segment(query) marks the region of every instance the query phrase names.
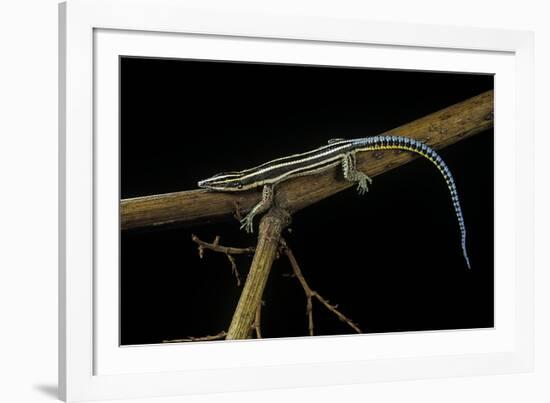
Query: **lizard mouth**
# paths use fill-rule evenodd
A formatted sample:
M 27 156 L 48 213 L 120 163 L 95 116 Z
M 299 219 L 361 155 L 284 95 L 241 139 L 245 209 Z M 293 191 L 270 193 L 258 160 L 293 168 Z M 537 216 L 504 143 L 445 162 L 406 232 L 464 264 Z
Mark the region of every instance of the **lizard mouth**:
M 208 189 L 214 189 L 216 188 L 216 184 L 211 182 L 209 179 L 205 179 L 207 180 L 202 180 L 197 183 L 197 184 L 199 188 Z

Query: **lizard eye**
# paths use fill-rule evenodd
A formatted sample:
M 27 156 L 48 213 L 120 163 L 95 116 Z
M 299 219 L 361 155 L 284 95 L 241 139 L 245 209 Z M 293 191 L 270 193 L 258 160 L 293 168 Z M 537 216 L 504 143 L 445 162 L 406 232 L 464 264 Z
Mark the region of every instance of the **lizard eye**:
M 243 185 L 241 182 L 238 182 L 237 184 L 237 188 L 240 189 L 242 189 Z

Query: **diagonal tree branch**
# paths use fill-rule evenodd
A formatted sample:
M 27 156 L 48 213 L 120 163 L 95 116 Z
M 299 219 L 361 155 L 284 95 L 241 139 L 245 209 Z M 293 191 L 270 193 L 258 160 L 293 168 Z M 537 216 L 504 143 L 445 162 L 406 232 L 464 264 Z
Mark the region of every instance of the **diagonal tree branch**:
M 126 199 L 121 201 L 121 228 L 126 229 L 174 223 L 191 225 L 203 222 L 212 222 L 228 218 L 234 213 L 236 204 L 243 211 L 247 211 L 261 199 L 261 192 L 253 191 L 232 193 L 212 192 L 204 190 L 194 190 Z M 389 131 L 385 134 L 405 135 L 423 141 L 437 150 L 493 127 L 493 91 L 489 91 Z M 350 182 L 341 180 L 339 166 L 330 171 L 319 175 L 295 178 L 280 184 L 277 190 L 276 201 L 279 206 L 291 213 L 304 208 L 351 186 Z M 416 158 L 412 153 L 394 151 L 361 152 L 357 157 L 357 167 L 372 177 L 402 165 Z
M 277 255 L 280 237 L 283 230 L 290 223 L 291 218 L 288 212 L 277 207 L 272 207 L 262 218 L 259 225 L 258 240 L 254 257 L 238 303 L 226 336 L 226 340 L 249 338 L 250 334 L 253 329 L 258 310 L 261 304 L 263 292 L 268 279 L 272 264 Z
M 281 238 L 280 243 L 282 251 L 287 257 L 290 263 L 294 273 L 294 275 L 298 280 L 304 291 L 306 296 L 306 313 L 308 317 L 308 331 L 310 336 L 314 335 L 313 307 L 312 303 L 314 298 L 318 300 L 321 303 L 340 320 L 345 323 L 357 333 L 361 333 L 361 329 L 353 321 L 338 310 L 338 306 L 332 304 L 317 292 L 312 289 L 311 288 L 303 275 L 299 265 L 292 251 L 289 247 L 284 238 Z

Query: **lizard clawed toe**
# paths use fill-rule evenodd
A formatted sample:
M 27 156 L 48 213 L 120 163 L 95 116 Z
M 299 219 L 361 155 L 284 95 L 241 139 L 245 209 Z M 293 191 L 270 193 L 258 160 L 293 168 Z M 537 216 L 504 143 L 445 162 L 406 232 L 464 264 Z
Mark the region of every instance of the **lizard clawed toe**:
M 250 214 L 241 220 L 240 221 L 241 225 L 240 227 L 241 231 L 243 229 L 248 233 L 253 233 L 253 216 L 250 216 Z

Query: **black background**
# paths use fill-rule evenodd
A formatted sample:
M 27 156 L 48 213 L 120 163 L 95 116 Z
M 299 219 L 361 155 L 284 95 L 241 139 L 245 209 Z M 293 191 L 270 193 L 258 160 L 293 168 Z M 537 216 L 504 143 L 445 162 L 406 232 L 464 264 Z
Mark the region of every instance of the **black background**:
M 493 88 L 493 76 L 457 74 L 159 59 L 121 58 L 121 198 L 197 188 L 196 182 L 221 171 L 243 169 L 291 153 L 302 152 L 325 144 L 328 139 L 338 137 L 353 138 L 374 135 Z M 422 158 L 375 178 L 368 195 L 361 197 L 352 188 L 295 214 L 290 232 L 285 234 L 312 288 L 335 304 L 367 333 L 422 330 L 493 327 L 493 131 L 489 130 L 440 151 L 454 175 L 464 211 L 472 270 L 467 270 L 461 253 L 458 227 L 444 180 L 432 164 Z M 255 245 L 255 236 L 243 233 L 236 221 L 186 228 L 161 228 L 121 232 L 121 344 L 157 343 L 166 339 L 213 334 L 227 330 L 240 293 L 225 256 L 209 253 L 200 261 L 191 233 L 209 241 L 219 234 L 223 245 L 244 246 Z M 284 276 L 292 271 L 287 261 L 281 258 L 274 265 L 263 297 L 262 328 L 264 337 L 306 336 L 305 296 L 296 279 Z M 351 333 L 351 329 L 314 302 L 315 334 L 324 335 Z M 241 278 L 246 278 L 250 257 L 237 258 Z

